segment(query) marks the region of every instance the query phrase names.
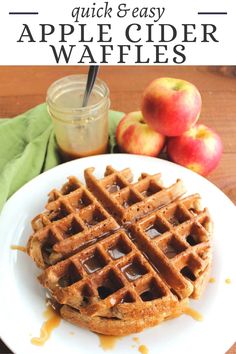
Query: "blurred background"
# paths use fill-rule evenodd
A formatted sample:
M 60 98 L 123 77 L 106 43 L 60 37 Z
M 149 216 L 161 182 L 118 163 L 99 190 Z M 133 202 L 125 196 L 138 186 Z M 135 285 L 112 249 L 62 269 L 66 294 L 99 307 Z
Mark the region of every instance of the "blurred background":
M 220 135 L 223 141 L 224 147 L 224 153 L 220 164 L 216 170 L 210 174 L 208 178 L 220 188 L 236 203 L 236 90 L 236 66 L 127 66 L 104 66 L 100 68 L 99 77 L 105 81 L 110 88 L 111 100 L 111 108 L 118 111 L 127 112 L 139 110 L 142 93 L 144 89 L 153 79 L 164 76 L 184 79 L 189 81 L 196 85 L 202 95 L 203 103 L 200 121 L 216 130 Z M 82 73 L 87 73 L 89 67 L 83 66 L 70 67 L 68 66 L 21 66 L 2 66 L 0 69 L 0 117 L 13 117 L 45 101 L 46 92 L 49 85 L 54 81 L 66 75 Z

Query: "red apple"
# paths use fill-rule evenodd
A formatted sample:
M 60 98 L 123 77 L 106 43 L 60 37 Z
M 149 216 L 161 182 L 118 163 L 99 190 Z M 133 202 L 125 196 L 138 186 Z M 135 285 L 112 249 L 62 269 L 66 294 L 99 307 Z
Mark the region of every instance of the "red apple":
M 198 124 L 182 135 L 178 137 L 169 138 L 167 144 L 167 151 L 168 155 L 172 161 L 188 168 L 200 174 L 205 176 L 215 168 L 219 162 L 221 157 L 223 148 L 221 139 L 217 133 L 213 130 L 202 124 Z
M 126 114 L 122 119 L 119 124 L 116 131 L 116 137 L 119 148 L 123 152 L 134 154 L 138 154 L 152 156 L 157 156 L 163 148 L 165 141 L 165 137 L 152 129 L 144 122 L 142 113 L 139 111 Z
M 201 97 L 197 88 L 192 84 L 184 80 L 169 78 L 159 78 L 150 83 L 150 84 L 144 91 L 141 105 L 141 109 L 145 120 L 154 130 L 159 132 L 164 135 L 169 136 L 178 136 L 188 130 L 197 122 L 201 108 Z

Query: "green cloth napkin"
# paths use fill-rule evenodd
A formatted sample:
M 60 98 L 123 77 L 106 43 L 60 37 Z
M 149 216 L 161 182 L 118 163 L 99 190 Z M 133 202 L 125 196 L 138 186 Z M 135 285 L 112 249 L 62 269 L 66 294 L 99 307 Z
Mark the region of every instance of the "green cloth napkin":
M 45 103 L 44 103 L 12 119 L 4 118 L 0 120 L 0 206 L 0 210 L 8 198 L 23 185 L 30 180 L 41 173 L 59 164 L 60 160 L 57 151 L 57 146 L 50 117 Z M 109 118 L 110 152 L 113 152 L 116 145 L 115 135 L 116 127 L 124 113 L 113 111 L 109 111 Z

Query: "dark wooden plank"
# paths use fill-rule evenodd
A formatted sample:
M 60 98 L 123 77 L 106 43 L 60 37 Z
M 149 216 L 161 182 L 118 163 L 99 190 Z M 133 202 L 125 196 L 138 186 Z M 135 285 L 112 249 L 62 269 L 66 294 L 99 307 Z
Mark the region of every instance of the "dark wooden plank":
M 11 354 L 12 352 L 0 339 L 0 354 Z

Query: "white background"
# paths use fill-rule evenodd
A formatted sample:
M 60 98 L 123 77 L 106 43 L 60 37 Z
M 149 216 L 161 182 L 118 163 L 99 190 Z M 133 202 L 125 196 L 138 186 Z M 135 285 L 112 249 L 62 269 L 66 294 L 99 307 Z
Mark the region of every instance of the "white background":
M 113 7 L 113 19 L 81 19 L 81 23 L 87 23 L 88 29 L 88 34 L 94 36 L 94 42 L 89 44 L 96 60 L 100 65 L 101 51 L 97 39 L 97 23 L 112 23 L 112 29 L 111 33 L 113 41 L 106 44 L 113 44 L 114 48 L 112 55 L 107 57 L 110 64 L 117 64 L 118 53 L 117 44 L 131 44 L 126 41 L 124 33 L 126 27 L 131 23 L 140 23 L 143 27 L 142 37 L 143 41 L 139 43 L 144 45 L 143 58 L 150 58 L 148 65 L 152 64 L 155 57 L 154 53 L 153 44 L 158 44 L 158 21 L 157 24 L 156 43 L 145 43 L 145 23 L 153 23 L 153 19 L 134 19 L 129 16 L 120 20 L 116 15 L 118 3 L 126 3 L 128 7 L 165 7 L 165 12 L 159 23 L 169 23 L 180 29 L 182 23 L 196 24 L 197 43 L 188 43 L 185 50 L 186 60 L 184 64 L 197 65 L 231 65 L 235 64 L 236 42 L 235 38 L 236 32 L 236 7 L 235 0 L 220 1 L 216 0 L 200 0 L 196 1 L 186 0 L 145 0 L 110 0 L 109 5 Z M 89 7 L 95 2 L 97 6 L 104 6 L 104 0 L 74 0 L 60 1 L 52 0 L 48 1 L 16 0 L 6 1 L 2 0 L 0 6 L 0 32 L 1 46 L 0 65 L 55 65 L 56 62 L 49 45 L 53 44 L 59 47 L 60 34 L 58 24 L 67 23 L 75 26 L 74 35 L 69 37 L 67 45 L 75 45 L 69 64 L 76 65 L 80 59 L 83 52 L 83 44 L 78 42 L 80 35 L 78 28 L 71 15 L 73 8 L 81 6 Z M 202 23 L 211 23 L 217 26 L 216 36 L 219 42 L 202 43 Z M 16 43 L 22 32 L 24 23 L 28 24 L 37 43 Z M 48 37 L 48 43 L 40 43 L 41 36 L 39 24 L 53 24 L 56 29 L 54 34 Z M 173 64 L 172 48 L 174 44 L 181 44 L 182 38 L 181 32 L 179 29 L 179 38 L 172 44 L 167 44 L 169 48 L 167 56 L 169 60 L 167 64 Z M 125 57 L 125 64 L 135 64 L 136 59 L 135 48 L 131 48 L 129 55 Z M 40 15 L 9 15 L 9 11 L 38 11 Z M 196 15 L 200 11 L 227 11 L 228 15 Z M 83 64 L 90 64 L 88 58 Z M 64 60 L 59 64 L 66 64 Z

